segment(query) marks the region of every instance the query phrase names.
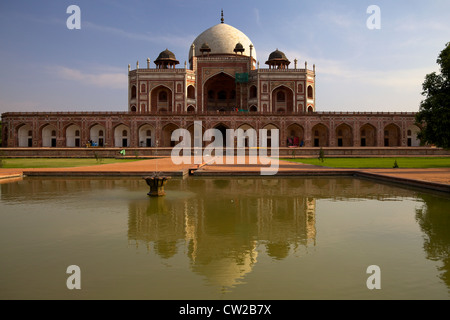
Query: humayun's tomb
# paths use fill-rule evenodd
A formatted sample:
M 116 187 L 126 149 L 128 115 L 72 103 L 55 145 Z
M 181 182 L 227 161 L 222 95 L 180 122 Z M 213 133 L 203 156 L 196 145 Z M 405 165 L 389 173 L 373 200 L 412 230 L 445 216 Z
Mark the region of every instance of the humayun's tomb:
M 2 138 L 4 150 L 22 150 L 15 155 L 30 155 L 23 150 L 38 148 L 59 151 L 52 155 L 86 155 L 82 150 L 89 144 L 106 155 L 117 153 L 117 148 L 130 148 L 142 155 L 152 155 L 153 150 L 170 150 L 177 142 L 170 141 L 172 132 L 179 128 L 186 128 L 193 136 L 194 121 L 202 121 L 203 131 L 214 127 L 224 133 L 226 129 L 279 129 L 280 154 L 290 154 L 292 147 L 298 147 L 299 153 L 304 149 L 315 156 L 319 147 L 327 148 L 337 154 L 376 154 L 380 150 L 384 150 L 381 154 L 390 154 L 390 149 L 397 154 L 426 154 L 435 153 L 435 148 L 415 148 L 421 146 L 415 135 L 420 130 L 415 124 L 415 112 L 318 112 L 316 102 L 315 65 L 301 64 L 295 59 L 292 63 L 281 50 L 275 50 L 264 60 L 267 67 L 263 68 L 257 58 L 257 52 L 249 38 L 239 30 L 225 23 L 222 16 L 221 22 L 200 34 L 193 42 L 189 50 L 189 59 L 182 68 L 178 68 L 179 62 L 173 53 L 166 49 L 152 62 L 148 58 L 144 67 L 137 62 L 134 71 L 128 65 L 128 110 L 120 112 L 9 112 L 2 114 Z M 411 152 L 414 148 L 422 151 Z

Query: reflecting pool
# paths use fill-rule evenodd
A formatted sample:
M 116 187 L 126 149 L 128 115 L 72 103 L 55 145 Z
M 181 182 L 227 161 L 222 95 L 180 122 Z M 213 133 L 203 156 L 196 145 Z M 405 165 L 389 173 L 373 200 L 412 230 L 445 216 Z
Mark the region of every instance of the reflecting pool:
M 0 185 L 0 299 L 288 299 L 450 299 L 450 196 L 411 190 L 361 179 L 347 178 L 191 178 L 185 179 L 171 179 L 165 187 L 167 196 L 149 199 L 147 183 L 142 179 L 32 178 Z M 70 265 L 79 265 L 81 272 L 81 290 L 69 290 L 65 284 L 69 276 L 66 271 Z M 369 290 L 366 283 L 370 275 L 366 269 L 372 265 L 379 265 L 381 289 Z

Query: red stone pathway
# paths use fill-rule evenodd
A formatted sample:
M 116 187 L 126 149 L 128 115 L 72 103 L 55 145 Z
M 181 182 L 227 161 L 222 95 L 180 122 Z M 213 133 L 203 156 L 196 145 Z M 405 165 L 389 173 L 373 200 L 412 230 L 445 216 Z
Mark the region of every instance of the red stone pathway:
M 154 159 L 143 160 L 135 162 L 109 164 L 81 167 L 65 168 L 23 169 L 6 169 L 0 168 L 0 183 L 9 182 L 11 177 L 16 179 L 23 174 L 44 175 L 52 174 L 65 176 L 78 175 L 142 175 L 152 175 L 156 170 L 165 174 L 174 175 L 180 175 L 185 174 L 190 170 L 198 170 L 195 174 L 204 175 L 242 175 L 246 174 L 259 175 L 262 166 L 259 161 L 255 164 L 250 164 L 248 157 L 244 160 L 246 164 L 237 164 L 238 160 L 235 156 L 233 164 L 227 164 L 224 159 L 224 164 L 204 164 L 198 169 L 199 166 L 194 164 L 183 164 L 177 165 L 173 164 L 170 158 Z M 390 179 L 394 179 L 398 182 L 423 182 L 431 185 L 435 184 L 450 187 L 450 168 L 410 169 L 341 169 L 321 167 L 279 160 L 277 172 L 283 175 L 309 175 L 332 174 L 342 174 L 355 172 L 366 173 L 369 175 Z

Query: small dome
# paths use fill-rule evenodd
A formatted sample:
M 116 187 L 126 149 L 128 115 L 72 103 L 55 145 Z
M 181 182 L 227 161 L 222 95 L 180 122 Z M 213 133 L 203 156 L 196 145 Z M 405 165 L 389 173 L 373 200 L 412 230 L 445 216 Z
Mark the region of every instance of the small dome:
M 235 53 L 239 52 L 243 53 L 245 50 L 244 46 L 239 42 L 240 43 L 237 43 L 234 49 L 234 51 Z
M 161 52 L 156 60 L 156 61 L 167 60 L 176 60 L 175 54 L 167 49 L 165 51 Z
M 167 48 L 166 50 L 160 53 L 158 57 L 154 62 L 157 66 L 160 69 L 175 68 L 175 65 L 179 64 L 179 60 L 176 60 L 175 54 L 170 51 Z
M 209 49 L 210 51 L 210 48 L 208 44 L 209 43 L 203 43 L 200 49 L 200 50 L 204 49 L 202 50 Z
M 277 49 L 269 55 L 269 57 L 268 61 L 281 60 L 288 62 L 290 62 L 287 58 L 285 54 Z
M 206 43 L 203 43 L 200 49 L 200 52 L 204 53 L 205 52 L 209 52 L 207 53 L 211 52 L 211 48 L 210 48 L 208 43 L 204 42 Z
M 237 43 L 235 49 L 240 49 L 238 50 L 244 49 L 245 50 L 242 44 L 241 43 Z

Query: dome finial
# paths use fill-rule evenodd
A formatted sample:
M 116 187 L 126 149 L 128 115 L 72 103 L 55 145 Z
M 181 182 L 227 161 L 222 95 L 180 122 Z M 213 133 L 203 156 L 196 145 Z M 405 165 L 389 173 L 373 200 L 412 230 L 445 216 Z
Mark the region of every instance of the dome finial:
M 221 11 L 221 22 L 223 25 L 224 22 L 223 9 Z

